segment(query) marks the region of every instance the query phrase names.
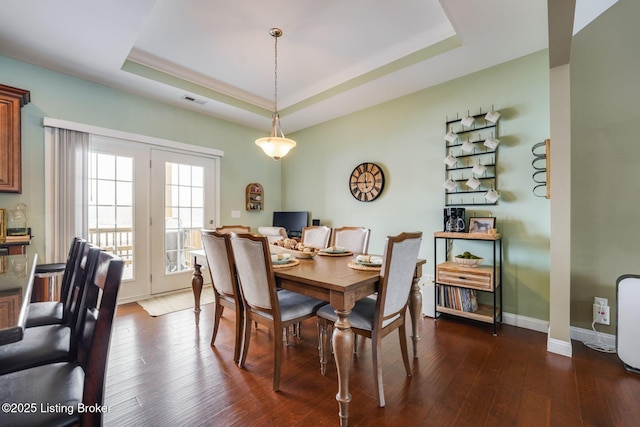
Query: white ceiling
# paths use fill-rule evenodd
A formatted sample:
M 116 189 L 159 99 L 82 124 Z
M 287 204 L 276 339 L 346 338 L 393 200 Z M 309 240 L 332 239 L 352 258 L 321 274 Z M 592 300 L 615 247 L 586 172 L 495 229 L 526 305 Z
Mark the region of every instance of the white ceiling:
M 0 54 L 108 86 L 267 131 L 274 106 L 274 40 L 267 31 L 277 26 L 285 32 L 278 42 L 278 104 L 285 132 L 292 132 L 319 123 L 547 48 L 547 0 L 323 0 L 56 0 L 2 0 L 0 19 Z M 197 101 L 184 100 L 185 95 Z

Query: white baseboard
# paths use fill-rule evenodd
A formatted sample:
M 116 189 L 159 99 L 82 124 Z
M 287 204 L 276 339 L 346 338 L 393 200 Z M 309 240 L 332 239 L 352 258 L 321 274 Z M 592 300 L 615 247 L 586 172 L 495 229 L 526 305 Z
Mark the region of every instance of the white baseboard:
M 568 357 L 572 357 L 572 347 L 571 342 L 564 341 L 552 338 L 548 336 L 547 343 L 547 351 L 564 356 Z
M 503 323 L 506 324 L 536 331 L 546 333 L 548 332 L 549 322 L 542 320 L 519 315 L 511 313 L 503 312 Z
M 608 347 L 616 348 L 616 335 L 609 334 L 600 332 L 594 332 L 593 330 L 580 328 L 576 327 L 570 327 L 570 337 L 575 340 L 583 342 L 601 342 Z
M 570 339 L 582 342 L 600 342 L 609 347 L 615 348 L 616 344 L 616 336 L 614 335 L 581 328 L 575 327 L 570 327 Z M 548 334 L 549 322 L 547 321 L 505 312 L 503 315 L 503 323 L 536 331 Z M 551 352 L 566 356 L 571 358 L 572 352 L 571 343 L 555 339 L 549 338 L 547 344 L 547 350 Z

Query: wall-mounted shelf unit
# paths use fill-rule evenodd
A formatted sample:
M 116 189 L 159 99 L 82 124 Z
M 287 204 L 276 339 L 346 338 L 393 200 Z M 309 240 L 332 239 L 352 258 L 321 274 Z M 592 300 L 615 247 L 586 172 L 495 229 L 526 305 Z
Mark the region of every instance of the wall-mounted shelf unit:
M 262 186 L 258 183 L 249 183 L 246 188 L 246 210 L 251 211 L 262 211 L 264 207 L 264 191 Z
M 493 334 L 497 336 L 497 323 L 502 321 L 502 238 L 500 234 L 492 235 L 481 233 L 449 232 L 434 232 L 434 257 L 436 261 L 434 269 L 434 319 L 439 318 L 439 312 L 493 324 Z M 493 247 L 493 255 L 489 264 L 473 267 L 463 266 L 451 260 L 450 250 L 452 241 L 457 239 L 481 241 L 492 243 Z M 491 305 L 477 303 L 477 293 L 490 293 L 493 301 Z M 445 256 L 445 261 L 438 264 L 438 240 L 444 240 Z
M 491 202 L 486 200 L 484 196 L 489 190 L 497 188 L 497 149 L 499 142 L 498 123 L 487 120 L 486 113 L 480 113 L 473 116 L 469 115 L 451 120 L 447 119 L 445 123 L 445 158 L 453 160 L 449 163 L 445 162 L 445 206 L 454 206 L 495 205 L 497 201 Z M 474 177 L 477 181 L 469 182 Z

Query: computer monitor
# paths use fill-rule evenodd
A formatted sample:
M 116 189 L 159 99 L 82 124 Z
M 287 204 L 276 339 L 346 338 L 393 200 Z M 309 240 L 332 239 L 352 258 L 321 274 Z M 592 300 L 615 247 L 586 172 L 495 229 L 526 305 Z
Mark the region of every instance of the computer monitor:
M 301 237 L 302 229 L 308 225 L 309 215 L 307 211 L 282 211 L 273 213 L 273 226 L 277 226 L 285 228 L 289 237 Z

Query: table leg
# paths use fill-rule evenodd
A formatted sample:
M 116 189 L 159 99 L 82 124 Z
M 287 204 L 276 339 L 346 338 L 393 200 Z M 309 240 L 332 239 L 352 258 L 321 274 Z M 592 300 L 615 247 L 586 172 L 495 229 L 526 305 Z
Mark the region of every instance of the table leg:
M 201 310 L 200 307 L 200 302 L 201 294 L 203 286 L 203 279 L 201 271 L 201 266 L 196 261 L 194 256 L 194 270 L 192 278 L 192 289 L 194 297 L 194 306 L 195 320 L 196 326 L 199 326 L 199 319 Z
M 339 409 L 340 423 L 341 427 L 347 427 L 348 423 L 348 407 L 351 400 L 351 395 L 349 392 L 349 378 L 352 356 L 353 358 L 354 340 L 348 316 L 351 310 L 335 310 L 338 318 L 335 323 L 332 337 L 332 341 L 338 377 L 338 391 L 336 398 L 339 404 Z
M 417 343 L 420 339 L 420 321 L 422 309 L 422 295 L 420 291 L 419 282 L 419 277 L 414 277 L 409 298 L 409 310 L 411 319 L 412 327 L 413 354 L 415 359 L 417 356 Z

